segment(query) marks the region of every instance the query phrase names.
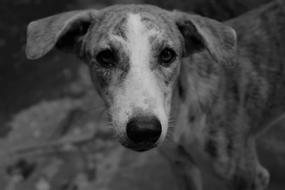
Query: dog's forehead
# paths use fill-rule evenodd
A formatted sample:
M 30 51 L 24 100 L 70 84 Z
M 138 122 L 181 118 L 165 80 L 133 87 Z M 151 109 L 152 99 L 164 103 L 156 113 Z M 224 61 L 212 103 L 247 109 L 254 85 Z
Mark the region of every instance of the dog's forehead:
M 169 22 L 168 13 L 169 12 L 165 10 L 155 6 L 147 5 L 118 5 L 114 6 L 108 7 L 102 10 L 101 9 L 101 14 L 104 21 L 108 21 L 112 23 L 117 23 L 121 21 L 122 19 L 125 20 L 128 16 L 130 14 L 138 14 L 144 19 L 152 21 L 153 23 L 160 24 L 166 24 L 166 22 Z
M 112 35 L 120 36 L 121 37 L 127 39 L 128 32 L 129 26 L 133 19 L 133 15 L 136 15 L 137 20 L 139 24 L 146 28 L 146 30 L 154 30 L 158 31 L 170 40 L 174 40 L 173 38 L 177 37 L 177 31 L 175 31 L 175 27 L 176 27 L 174 23 L 168 14 L 166 10 L 158 8 L 159 7 L 140 5 L 130 5 L 126 6 L 122 5 L 118 6 L 109 7 L 105 9 L 101 10 L 100 16 L 95 20 L 92 32 L 91 31 L 93 40 L 90 41 L 108 41 Z

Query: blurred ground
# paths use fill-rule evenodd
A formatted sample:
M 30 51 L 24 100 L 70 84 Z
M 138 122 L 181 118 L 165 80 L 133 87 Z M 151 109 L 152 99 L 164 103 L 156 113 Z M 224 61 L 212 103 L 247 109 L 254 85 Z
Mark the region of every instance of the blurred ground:
M 129 151 L 121 147 L 117 142 L 113 140 L 110 128 L 104 119 L 105 114 L 101 100 L 92 88 L 86 67 L 72 56 L 54 51 L 44 58 L 38 61 L 27 61 L 24 56 L 25 28 L 30 21 L 63 11 L 92 6 L 98 8 L 117 3 L 152 3 L 168 9 L 180 9 L 186 11 L 191 11 L 220 20 L 229 19 L 268 1 L 264 0 L 202 0 L 175 1 L 166 0 L 138 0 L 134 1 L 126 0 L 99 0 L 95 2 L 91 0 L 54 1 L 50 0 L 0 0 L 0 7 L 0 145 L 0 185 L 2 190 L 76 190 L 92 190 L 119 190 L 124 189 L 143 190 L 176 189 L 175 181 L 165 160 L 155 150 L 142 154 Z M 285 133 L 284 120 L 263 135 L 258 145 L 262 163 L 272 172 L 272 182 L 269 189 L 279 190 L 284 189 L 285 155 Z

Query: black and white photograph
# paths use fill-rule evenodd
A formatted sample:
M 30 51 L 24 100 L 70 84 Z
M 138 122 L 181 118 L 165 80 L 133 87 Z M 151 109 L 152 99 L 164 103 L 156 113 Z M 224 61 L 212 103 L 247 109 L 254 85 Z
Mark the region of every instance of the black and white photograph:
M 285 190 L 285 0 L 91 0 L 0 0 L 0 190 Z

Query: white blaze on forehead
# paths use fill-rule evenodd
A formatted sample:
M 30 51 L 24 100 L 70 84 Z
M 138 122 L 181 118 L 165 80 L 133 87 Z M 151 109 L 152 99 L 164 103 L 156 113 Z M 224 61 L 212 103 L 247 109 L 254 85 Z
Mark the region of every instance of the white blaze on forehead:
M 130 117 L 136 114 L 134 108 L 144 111 L 147 113 L 156 115 L 160 120 L 162 124 L 162 136 L 165 136 L 167 128 L 167 115 L 164 102 L 163 89 L 160 88 L 158 79 L 155 75 L 154 71 L 151 70 L 151 60 L 153 56 L 152 51 L 151 37 L 155 35 L 156 36 L 161 32 L 155 28 L 148 28 L 139 14 L 129 14 L 127 19 L 126 32 L 126 36 L 127 40 L 124 44 L 128 54 L 130 67 L 122 88 L 116 89 L 115 102 L 118 110 L 114 111 L 117 122 L 124 126 Z
M 130 100 L 134 99 L 135 106 L 144 109 L 151 109 L 151 111 L 158 111 L 156 110 L 163 98 L 161 91 L 159 88 L 153 72 L 150 68 L 151 67 L 150 63 L 152 54 L 152 48 L 150 40 L 150 37 L 159 32 L 153 29 L 148 29 L 139 14 L 130 14 L 128 18 L 127 25 L 127 33 L 128 47 L 130 55 L 130 67 L 129 76 L 126 82 L 126 87 L 133 91 L 133 96 L 129 96 Z
M 143 67 L 147 66 L 146 62 L 148 62 L 150 58 L 151 45 L 149 39 L 151 33 L 153 33 L 152 31 L 148 30 L 147 29 L 143 22 L 142 23 L 141 16 L 138 14 L 130 14 L 128 18 L 127 27 L 127 37 L 129 44 L 130 56 L 131 60 L 131 64 L 134 64 L 138 67 Z

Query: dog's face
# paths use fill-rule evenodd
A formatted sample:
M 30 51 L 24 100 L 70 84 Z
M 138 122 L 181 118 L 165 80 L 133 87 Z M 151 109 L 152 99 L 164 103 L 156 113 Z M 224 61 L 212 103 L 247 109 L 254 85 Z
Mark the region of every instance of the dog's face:
M 119 138 L 122 144 L 128 147 L 138 150 L 143 150 L 151 148 L 164 139 L 167 132 L 170 108 L 170 103 L 173 87 L 179 72 L 180 65 L 183 48 L 178 30 L 174 24 L 167 23 L 162 16 L 141 10 L 138 12 L 106 12 L 101 21 L 92 27 L 91 31 L 86 37 L 84 41 L 84 53 L 88 53 L 86 61 L 90 64 L 92 78 L 97 89 L 105 100 L 109 108 L 110 119 Z M 112 19 L 113 23 L 106 25 L 101 23 L 107 23 L 108 19 Z
M 229 45 L 225 43 L 221 49 L 215 47 L 221 40 L 214 32 L 219 29 L 223 32 L 228 41 L 235 44 L 227 38 L 235 38 L 233 30 L 225 27 L 221 30 L 220 22 L 217 30 L 211 26 L 218 23 L 211 20 L 205 22 L 202 17 L 194 16 L 190 19 L 187 14 L 177 12 L 173 13 L 153 6 L 131 5 L 109 7 L 100 11 L 91 10 L 68 12 L 31 23 L 28 30 L 27 53 L 30 58 L 37 58 L 42 56 L 55 46 L 62 48 L 74 50 L 89 66 L 92 79 L 97 90 L 104 100 L 108 108 L 111 122 L 118 137 L 122 144 L 137 151 L 147 150 L 157 145 L 163 141 L 167 133 L 171 107 L 173 91 L 178 78 L 183 57 L 205 49 L 217 60 L 225 60 L 228 55 L 220 55 Z

